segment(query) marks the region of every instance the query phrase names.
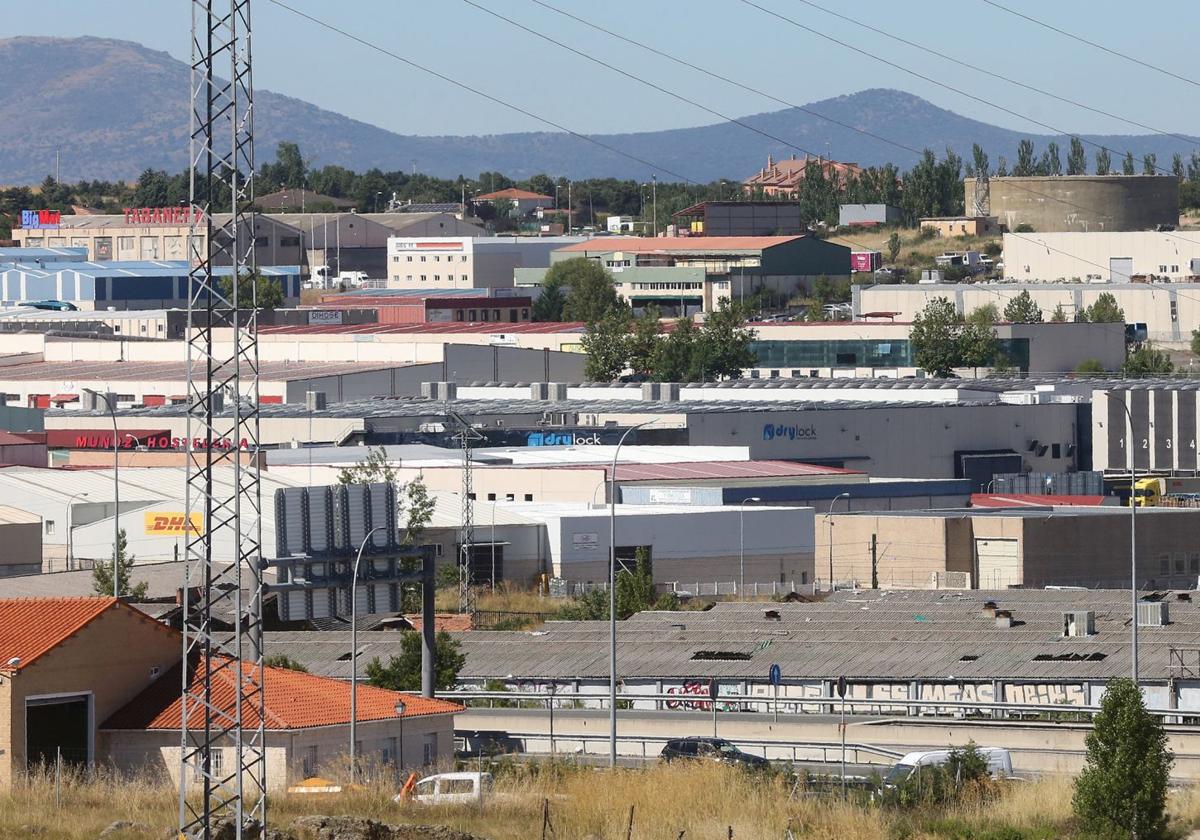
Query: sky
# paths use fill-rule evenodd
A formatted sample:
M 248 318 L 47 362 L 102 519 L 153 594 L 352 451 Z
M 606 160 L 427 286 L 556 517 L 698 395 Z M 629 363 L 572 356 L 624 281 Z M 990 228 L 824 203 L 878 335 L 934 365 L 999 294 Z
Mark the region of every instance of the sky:
M 1200 134 L 1199 87 L 1145 69 L 1015 17 L 978 0 L 896 2 L 892 0 L 817 0 L 813 2 L 984 69 L 978 73 L 867 31 L 798 0 L 753 1 L 858 48 L 861 54 L 778 20 L 738 0 L 542 0 L 552 6 L 798 105 L 873 87 L 901 88 L 963 115 L 1017 130 L 1050 134 L 1042 127 L 873 60 L 875 55 L 1069 133 L 1141 134 L 1146 130 L 1061 103 L 994 78 L 989 70 L 1159 130 Z M 460 0 L 282 0 L 290 5 L 400 55 L 580 132 L 617 133 L 701 125 L 718 121 L 711 114 L 652 89 L 499 20 Z M 486 134 L 547 129 L 544 123 L 468 93 L 303 19 L 269 0 L 253 0 L 255 88 L 273 90 L 402 134 Z M 778 102 L 719 82 L 571 21 L 532 0 L 471 0 L 633 74 L 732 117 L 777 110 Z M 1200 75 L 1172 28 L 1196 17 L 1195 0 L 1160 0 L 1148 15 L 1119 0 L 1063 3 L 1002 0 L 1009 7 L 1194 79 Z M 188 0 L 119 0 L 117 6 L 77 0 L 39 0 L 37 14 L 8 16 L 4 35 L 99 36 L 132 40 L 188 61 L 190 17 Z

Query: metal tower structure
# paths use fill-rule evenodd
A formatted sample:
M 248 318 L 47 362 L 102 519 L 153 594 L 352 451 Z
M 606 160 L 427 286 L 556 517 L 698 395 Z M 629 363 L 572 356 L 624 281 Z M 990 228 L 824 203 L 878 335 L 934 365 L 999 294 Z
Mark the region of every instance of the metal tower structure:
M 470 612 L 473 606 L 472 565 L 474 554 L 474 507 L 472 443 L 484 438 L 463 416 L 447 407 L 446 414 L 457 426 L 459 430 L 454 437 L 460 444 L 463 458 L 462 477 L 463 481 L 462 494 L 462 519 L 460 528 L 459 551 L 459 608 L 461 612 Z
M 239 839 L 265 827 L 265 762 L 262 627 L 261 491 L 257 461 L 242 462 L 240 451 L 257 452 L 259 435 L 254 226 L 252 214 L 254 162 L 250 0 L 192 0 L 188 361 L 188 449 L 185 500 L 190 527 L 186 543 L 186 583 L 183 600 L 183 672 L 179 809 L 180 837 L 211 840 L 219 823 L 232 824 Z M 214 447 L 211 443 L 226 439 L 236 442 L 233 447 Z

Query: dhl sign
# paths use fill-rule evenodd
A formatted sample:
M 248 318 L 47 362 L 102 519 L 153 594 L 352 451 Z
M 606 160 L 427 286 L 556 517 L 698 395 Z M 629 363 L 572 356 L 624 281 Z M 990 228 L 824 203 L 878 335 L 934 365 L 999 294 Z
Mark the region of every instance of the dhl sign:
M 189 529 L 193 535 L 199 535 L 203 530 L 203 521 L 201 513 L 195 512 L 191 514 L 191 529 L 186 528 L 187 517 L 183 512 L 163 511 L 154 511 L 144 513 L 144 531 L 146 536 L 185 536 Z

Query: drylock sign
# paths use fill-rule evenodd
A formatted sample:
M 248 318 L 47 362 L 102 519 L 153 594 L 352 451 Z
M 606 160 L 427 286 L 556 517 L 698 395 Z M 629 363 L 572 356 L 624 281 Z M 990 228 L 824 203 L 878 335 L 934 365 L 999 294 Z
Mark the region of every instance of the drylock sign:
M 153 511 L 144 513 L 144 531 L 146 536 L 177 537 L 186 535 L 187 529 L 185 523 L 188 519 L 184 512 L 174 511 Z M 201 512 L 193 512 L 190 518 L 192 535 L 199 535 L 203 529 Z

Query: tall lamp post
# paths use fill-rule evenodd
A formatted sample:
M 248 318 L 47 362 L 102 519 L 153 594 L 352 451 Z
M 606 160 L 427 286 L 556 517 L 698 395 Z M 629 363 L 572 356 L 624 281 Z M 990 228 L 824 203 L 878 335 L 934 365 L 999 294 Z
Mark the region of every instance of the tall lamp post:
M 850 498 L 850 492 L 844 492 L 834 497 L 831 502 L 827 516 L 827 520 L 829 524 L 829 540 L 828 555 L 829 575 L 830 591 L 834 589 L 833 537 L 833 532 L 832 513 L 837 501 L 843 497 Z
M 617 669 L 616 659 L 617 653 L 615 580 L 616 576 L 616 556 L 615 477 L 620 450 L 626 439 L 632 432 L 652 424 L 654 420 L 640 423 L 629 428 L 622 434 L 614 451 L 612 466 L 609 476 L 609 523 L 610 527 L 609 576 L 610 670 L 609 690 L 610 730 L 609 736 L 610 760 L 610 768 L 615 768 L 617 763 L 617 712 L 616 699 Z
M 68 501 L 66 507 L 67 550 L 66 565 L 68 570 L 72 569 L 73 565 L 73 540 L 72 517 L 72 504 L 76 498 L 85 497 L 89 496 L 87 492 L 80 492 L 71 496 Z
M 120 562 L 119 551 L 120 515 L 119 504 L 120 500 L 119 481 L 119 448 L 121 440 L 118 430 L 115 412 L 116 402 L 116 393 L 101 394 L 95 390 L 85 388 L 84 391 L 96 397 L 103 397 L 111 417 L 113 426 L 113 452 L 114 460 L 113 464 L 114 482 L 114 533 L 112 571 L 113 591 L 114 598 L 120 598 L 120 587 L 119 570 Z
M 1136 468 L 1134 458 L 1134 421 L 1130 410 L 1125 400 L 1108 393 L 1108 398 L 1121 406 L 1129 422 L 1128 432 L 1125 436 L 1125 446 L 1130 473 L 1130 539 L 1131 561 L 1131 670 L 1133 683 L 1138 686 L 1139 675 L 1138 646 L 1138 620 L 1137 609 L 1138 601 L 1136 523 L 1137 498 Z
M 349 746 L 351 782 L 357 781 L 357 757 L 356 734 L 357 712 L 357 620 L 356 599 L 357 581 L 360 562 L 367 543 L 376 532 L 387 529 L 382 526 L 371 529 L 364 537 L 358 550 L 352 571 L 352 578 L 349 593 L 351 621 L 351 657 L 350 727 Z
M 396 702 L 394 709 L 399 719 L 399 745 L 397 759 L 397 764 L 401 771 L 404 769 L 403 738 L 403 722 L 406 709 L 406 703 L 401 699 Z
M 739 596 L 744 596 L 745 578 L 744 530 L 744 507 L 747 502 L 751 502 L 758 503 L 762 501 L 760 497 L 747 497 L 740 502 L 739 510 Z

